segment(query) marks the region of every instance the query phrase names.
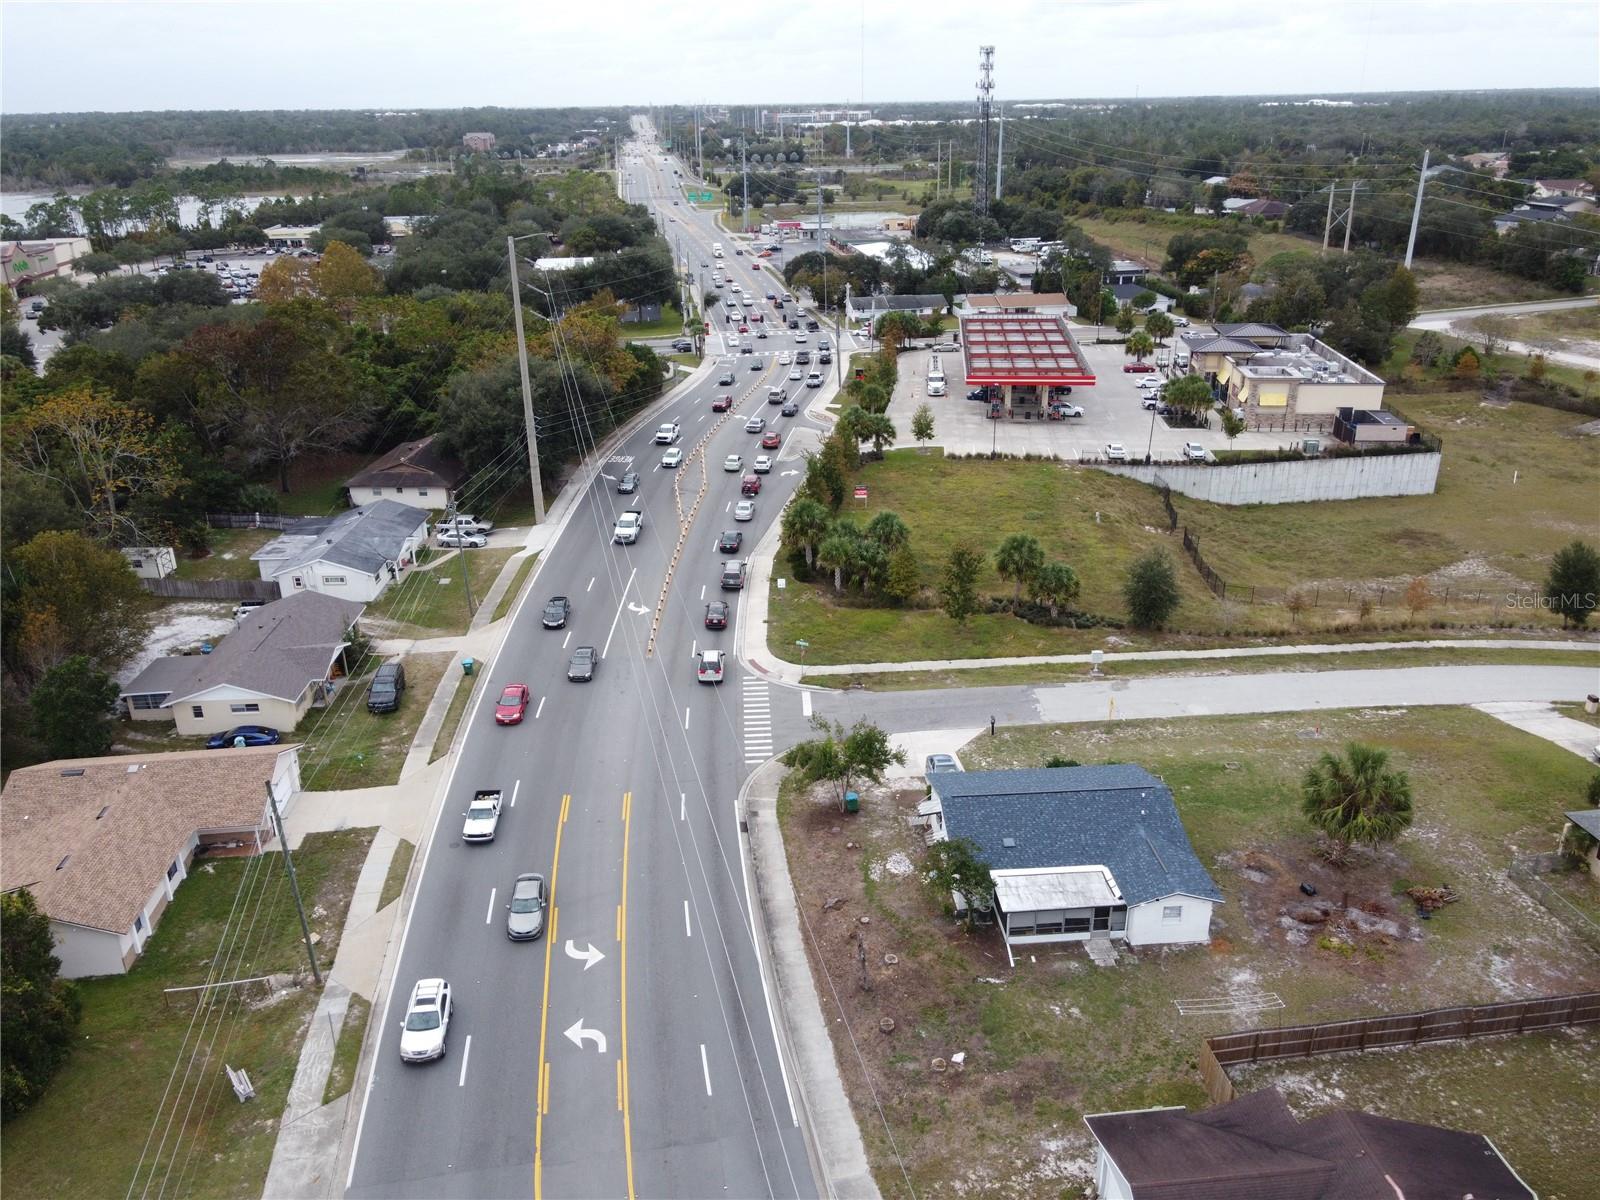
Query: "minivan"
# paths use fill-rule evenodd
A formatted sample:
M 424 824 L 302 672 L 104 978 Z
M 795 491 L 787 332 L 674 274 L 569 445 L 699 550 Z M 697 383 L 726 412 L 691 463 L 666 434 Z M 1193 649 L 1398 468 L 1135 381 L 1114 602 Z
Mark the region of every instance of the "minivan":
M 402 662 L 394 661 L 380 666 L 369 685 L 367 696 L 367 709 L 373 713 L 391 712 L 398 709 L 406 684 L 404 668 Z

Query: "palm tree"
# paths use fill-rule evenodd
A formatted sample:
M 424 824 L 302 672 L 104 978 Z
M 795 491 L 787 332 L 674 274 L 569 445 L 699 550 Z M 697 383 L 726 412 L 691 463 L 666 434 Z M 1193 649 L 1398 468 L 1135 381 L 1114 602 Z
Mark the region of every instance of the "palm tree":
M 1029 581 L 1030 596 L 1035 602 L 1047 605 L 1052 620 L 1056 618 L 1059 607 L 1069 605 L 1077 600 L 1080 590 L 1080 583 L 1075 571 L 1065 563 L 1049 562 L 1041 565 Z
M 889 553 L 908 543 L 910 538 L 910 529 L 899 515 L 891 511 L 885 510 L 876 514 L 868 524 L 865 530 L 865 536 Z
M 1343 863 L 1352 844 L 1359 843 L 1371 846 L 1396 839 L 1412 822 L 1412 797 L 1407 773 L 1387 769 L 1388 754 L 1384 750 L 1352 742 L 1346 746 L 1344 759 L 1326 751 L 1314 766 L 1308 768 L 1302 782 L 1303 811 L 1313 825 L 1330 839 L 1329 861 Z
M 784 540 L 790 544 L 800 546 L 803 550 L 807 567 L 813 566 L 816 546 L 825 535 L 831 522 L 827 506 L 814 499 L 803 497 L 795 500 L 785 511 L 782 526 Z
M 898 436 L 893 424 L 888 416 L 880 412 L 868 414 L 862 426 L 864 438 L 871 441 L 875 455 L 881 457 L 886 446 L 893 443 Z
M 1146 357 L 1154 352 L 1155 343 L 1149 334 L 1142 331 L 1138 331 L 1129 334 L 1124 346 L 1125 355 L 1132 356 L 1140 363 Z
M 836 593 L 843 591 L 845 574 L 856 571 L 860 560 L 860 538 L 836 529 L 818 546 L 818 564 L 833 570 L 833 586 Z
M 1022 587 L 1031 580 L 1045 562 L 1044 552 L 1037 538 L 1027 534 L 1014 534 L 1006 538 L 995 553 L 996 570 L 1001 578 L 1014 581 L 1014 605 L 1020 598 Z

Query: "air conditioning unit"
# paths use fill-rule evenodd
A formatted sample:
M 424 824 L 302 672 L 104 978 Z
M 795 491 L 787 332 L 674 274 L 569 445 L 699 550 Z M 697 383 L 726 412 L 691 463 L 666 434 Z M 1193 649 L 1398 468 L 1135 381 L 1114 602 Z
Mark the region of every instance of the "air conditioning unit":
M 1320 439 L 1304 439 L 1301 444 L 1302 452 L 1307 456 L 1316 456 L 1320 454 Z

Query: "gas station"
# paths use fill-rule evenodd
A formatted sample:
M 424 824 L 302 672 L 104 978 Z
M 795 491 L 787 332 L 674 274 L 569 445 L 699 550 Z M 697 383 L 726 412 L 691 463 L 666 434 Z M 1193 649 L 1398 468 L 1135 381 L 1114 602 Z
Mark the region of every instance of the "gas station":
M 967 386 L 989 388 L 989 419 L 1032 420 L 1064 420 L 1061 406 L 1076 388 L 1095 386 L 1096 381 L 1066 323 L 1060 316 L 1031 313 L 983 314 L 961 318 L 960 331 Z

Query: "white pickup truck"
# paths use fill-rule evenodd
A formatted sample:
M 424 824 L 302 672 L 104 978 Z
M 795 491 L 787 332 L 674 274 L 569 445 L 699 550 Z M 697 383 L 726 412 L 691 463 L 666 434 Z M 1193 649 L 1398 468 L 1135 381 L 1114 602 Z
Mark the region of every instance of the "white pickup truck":
M 631 544 L 636 542 L 645 521 L 642 511 L 637 509 L 631 509 L 620 514 L 614 527 L 613 538 L 614 543 Z
M 498 789 L 476 790 L 465 816 L 462 840 L 469 843 L 494 841 L 502 807 L 502 791 Z
M 656 431 L 654 439 L 655 443 L 661 445 L 671 445 L 676 443 L 680 437 L 679 424 L 675 421 L 661 424 Z

